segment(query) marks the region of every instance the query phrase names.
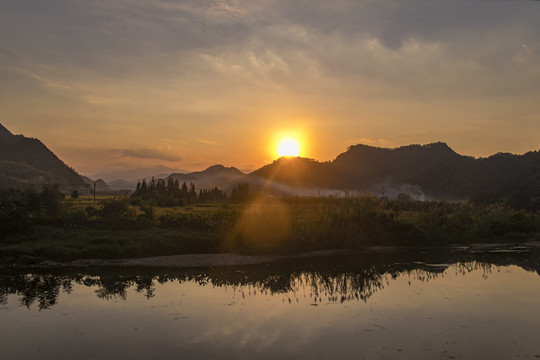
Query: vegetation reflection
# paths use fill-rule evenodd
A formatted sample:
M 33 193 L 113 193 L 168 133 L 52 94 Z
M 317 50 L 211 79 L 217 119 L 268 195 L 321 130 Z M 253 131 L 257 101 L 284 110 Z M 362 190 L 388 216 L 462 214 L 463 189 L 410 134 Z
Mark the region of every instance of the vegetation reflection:
M 105 300 L 119 299 L 126 300 L 130 288 L 150 299 L 156 295 L 156 284 L 177 283 L 194 283 L 200 286 L 227 287 L 233 288 L 233 296 L 253 296 L 260 294 L 267 296 L 283 296 L 284 301 L 299 302 L 305 296 L 312 305 L 351 301 L 367 301 L 375 293 L 381 291 L 390 284 L 389 280 L 402 276 L 408 276 L 413 280 L 425 282 L 442 275 L 449 268 L 457 274 L 464 274 L 480 270 L 485 278 L 494 270 L 502 266 L 516 265 L 540 275 L 540 250 L 532 248 L 515 248 L 502 251 L 488 251 L 478 252 L 442 250 L 438 252 L 430 250 L 429 254 L 420 252 L 401 252 L 346 255 L 328 257 L 296 259 L 269 264 L 237 267 L 218 267 L 202 269 L 170 269 L 166 272 L 162 269 L 121 269 L 116 268 L 102 269 L 89 269 L 84 272 L 57 269 L 53 272 L 37 269 L 31 273 L 9 271 L 0 277 L 0 302 L 7 305 L 8 295 L 17 295 L 21 306 L 29 308 L 35 303 L 39 309 L 47 309 L 57 304 L 61 293 L 71 293 L 74 284 L 94 288 L 98 298 Z

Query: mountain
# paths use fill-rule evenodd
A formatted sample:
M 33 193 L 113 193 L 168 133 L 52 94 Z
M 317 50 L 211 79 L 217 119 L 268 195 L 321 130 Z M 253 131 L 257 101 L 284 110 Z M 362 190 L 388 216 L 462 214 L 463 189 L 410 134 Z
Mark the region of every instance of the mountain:
M 112 180 L 107 183 L 109 187 L 110 187 L 112 191 L 120 191 L 125 190 L 134 191 L 136 188 L 136 182 L 124 180 Z
M 262 192 L 277 195 L 315 196 L 322 190 L 336 189 L 332 181 L 333 177 L 329 164 L 310 159 L 298 157 L 281 157 L 272 163 L 252 172 L 246 176 L 245 182 L 249 183 L 251 189 L 256 192 Z
M 14 135 L 8 130 L 0 124 L 0 187 L 19 187 L 29 183 L 38 184 L 57 184 L 61 190 L 78 189 L 85 186 L 85 183 L 79 174 L 65 164 L 50 150 L 40 141 L 34 138 L 28 138 L 21 135 Z
M 411 145 L 394 149 L 380 148 L 361 144 L 352 146 L 344 153 L 340 154 L 331 162 L 320 162 L 310 159 L 295 157 L 291 158 L 283 157 L 255 171 L 251 175 L 295 186 L 319 187 L 332 189 L 365 190 L 373 191 L 378 185 L 395 183 L 399 184 L 416 182 L 416 174 L 422 174 L 428 169 L 450 159 L 460 156 L 444 143 L 435 143 L 426 145 Z
M 272 164 L 266 165 L 250 174 L 250 178 L 256 176 L 272 181 L 295 186 L 322 186 L 329 185 L 328 177 L 329 171 L 328 164 L 305 158 L 297 157 L 281 157 L 273 162 Z
M 10 137 L 14 135 L 6 128 L 1 124 L 0 125 L 0 137 L 5 137 L 9 138 Z
M 112 171 L 98 173 L 84 178 L 88 179 L 87 183 L 93 185 L 94 179 L 98 179 L 103 182 L 100 186 L 101 190 L 96 187 L 96 191 L 103 193 L 121 193 L 125 191 L 134 191 L 138 182 L 144 179 L 147 181 L 153 177 L 157 179 L 162 178 L 167 178 L 171 173 L 180 172 L 184 172 L 184 170 L 175 169 L 162 165 L 157 165 L 153 167 L 149 167 Z
M 477 159 L 468 157 L 461 157 L 452 159 L 431 168 L 430 173 L 424 173 L 415 181 L 428 192 L 436 196 L 447 194 L 462 198 L 481 193 L 490 193 L 502 198 L 527 197 L 531 199 L 538 198 L 540 201 L 540 151 L 532 151 L 522 155 L 499 153 L 486 158 Z
M 239 183 L 249 183 L 252 192 L 263 192 L 276 195 L 307 195 L 330 194 L 340 192 L 366 192 L 381 196 L 396 197 L 400 194 L 406 194 L 417 199 L 427 199 L 465 200 L 476 196 L 501 199 L 510 203 L 517 201 L 521 204 L 540 203 L 540 152 L 534 151 L 522 155 L 504 154 L 500 153 L 486 158 L 476 158 L 458 154 L 445 143 L 438 142 L 424 145 L 411 145 L 395 148 L 381 148 L 360 144 L 351 146 L 333 160 L 328 162 L 321 162 L 311 159 L 296 157 L 283 157 L 246 175 L 237 169 L 216 165 L 203 171 L 184 174 L 175 173 L 169 176 L 182 182 L 194 183 L 198 189 L 216 187 L 228 191 Z
M 433 167 L 452 159 L 461 157 L 446 144 L 441 142 L 424 145 L 411 145 L 393 149 L 381 148 L 359 144 L 349 147 L 348 151 L 339 155 L 332 163 L 332 170 L 335 175 L 335 182 L 341 187 L 347 187 L 356 189 L 368 187 L 374 183 L 385 181 L 390 181 L 398 183 L 404 183 L 415 181 L 419 174 L 423 174 Z
M 210 189 L 216 187 L 228 191 L 240 183 L 244 182 L 245 174 L 235 167 L 226 167 L 222 165 L 214 165 L 202 171 L 187 173 L 188 174 L 180 173 L 172 173 L 169 177 L 179 181 L 180 185 L 184 182 L 188 183 L 194 183 L 197 189 Z
M 0 123 L 0 187 L 15 187 L 30 183 L 40 184 L 57 183 L 63 190 L 78 189 L 96 183 L 97 191 L 109 193 L 124 189 L 134 190 L 137 180 L 153 177 L 162 178 L 170 177 L 180 182 L 195 183 L 196 189 L 208 189 L 216 187 L 229 192 L 238 184 L 248 183 L 253 192 L 259 191 L 279 195 L 315 195 L 321 193 L 356 191 L 391 197 L 404 193 L 418 199 L 428 198 L 454 200 L 465 200 L 472 197 L 479 201 L 499 199 L 524 208 L 540 208 L 540 152 L 532 151 L 522 155 L 499 153 L 486 158 L 476 158 L 458 154 L 445 143 L 440 142 L 423 145 L 412 145 L 395 148 L 381 148 L 360 144 L 351 146 L 332 161 L 324 162 L 298 157 L 283 157 L 248 174 L 244 173 L 236 168 L 214 165 L 202 171 L 187 173 L 178 172 L 163 165 L 120 172 L 98 174 L 92 177 L 101 179 L 96 181 L 86 178 L 86 182 L 72 169 L 65 164 L 39 140 L 13 134 Z
M 115 189 L 112 189 L 103 179 L 93 180 L 88 177 L 84 176 L 81 176 L 85 182 L 85 183 L 89 185 L 90 190 L 93 191 L 95 185 L 96 194 L 111 194 L 115 192 Z
M 394 197 L 403 192 L 416 198 L 430 198 L 464 200 L 479 194 L 489 194 L 511 202 L 518 197 L 522 201 L 540 201 L 540 152 L 534 151 L 522 155 L 498 154 L 485 158 L 475 158 L 458 154 L 445 143 L 439 142 L 425 145 L 411 145 L 392 149 L 369 146 L 360 144 L 349 147 L 347 151 L 337 156 L 333 161 L 323 162 L 302 158 L 281 158 L 249 174 L 249 183 L 260 187 L 263 182 L 271 183 L 275 189 L 276 182 L 293 189 L 307 188 L 336 191 L 366 191 L 374 194 Z
M 133 185 L 133 189 L 139 180 L 145 179 L 147 180 L 153 177 L 158 178 L 164 178 L 173 173 L 184 173 L 185 171 L 168 167 L 163 165 L 156 165 L 156 166 L 115 171 L 103 172 L 89 176 L 90 178 L 97 179 L 102 179 L 110 184 L 114 181 L 121 180 Z

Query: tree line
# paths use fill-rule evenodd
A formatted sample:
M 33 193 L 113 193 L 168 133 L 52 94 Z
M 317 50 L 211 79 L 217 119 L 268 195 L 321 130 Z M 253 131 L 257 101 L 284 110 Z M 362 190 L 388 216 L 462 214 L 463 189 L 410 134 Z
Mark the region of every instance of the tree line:
M 26 228 L 33 222 L 37 220 L 41 222 L 55 220 L 60 216 L 63 209 L 63 202 L 64 196 L 59 190 L 57 185 L 43 185 L 42 189 L 39 193 L 33 187 L 29 187 L 24 190 L 14 189 L 0 189 L 0 235 L 20 230 Z
M 200 189 L 197 193 L 195 183 L 188 184 L 184 181 L 181 185 L 178 180 L 170 177 L 166 179 L 155 179 L 153 176 L 150 181 L 143 180 L 137 183 L 135 191 L 131 196 L 132 200 L 136 203 L 142 201 L 151 203 L 156 206 L 161 206 L 165 207 L 172 206 L 183 206 L 196 203 L 220 203 L 228 201 L 231 202 L 245 202 L 249 200 L 250 194 L 249 184 L 239 184 L 233 188 L 230 195 L 217 187 L 217 186 L 212 189 Z

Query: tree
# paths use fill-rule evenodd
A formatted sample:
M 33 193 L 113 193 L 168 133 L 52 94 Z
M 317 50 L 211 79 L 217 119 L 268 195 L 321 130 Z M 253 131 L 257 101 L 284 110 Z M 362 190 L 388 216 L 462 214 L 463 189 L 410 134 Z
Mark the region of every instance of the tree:
M 42 210 L 44 214 L 49 216 L 53 218 L 57 218 L 59 216 L 62 209 L 62 205 L 61 201 L 64 196 L 58 189 L 58 185 L 44 185 L 42 191 L 40 195 L 40 201 Z
M 188 197 L 188 190 L 186 182 L 184 181 L 181 187 L 180 193 L 180 197 L 184 199 L 187 199 Z
M 79 196 L 79 192 L 77 190 L 73 190 L 71 193 L 71 197 L 74 199 L 77 199 Z
M 143 196 L 142 197 L 146 196 L 146 195 L 148 191 L 148 187 L 146 182 L 145 179 L 143 179 L 141 185 L 140 184 L 139 194 Z
M 191 183 L 190 185 L 190 189 L 188 195 L 188 203 L 195 203 L 197 200 L 197 192 L 196 192 L 194 183 Z
M 250 194 L 249 186 L 248 182 L 243 184 L 239 184 L 234 188 L 233 189 L 231 195 L 231 200 L 237 202 L 246 202 L 249 200 Z

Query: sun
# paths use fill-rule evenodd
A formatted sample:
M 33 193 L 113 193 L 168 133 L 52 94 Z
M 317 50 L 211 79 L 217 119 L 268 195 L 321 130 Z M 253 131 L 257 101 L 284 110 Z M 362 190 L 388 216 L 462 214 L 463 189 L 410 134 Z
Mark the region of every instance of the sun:
M 277 147 L 277 153 L 280 157 L 284 156 L 295 157 L 299 156 L 300 152 L 300 146 L 297 140 L 296 140 L 292 138 L 287 138 L 282 140 L 281 140 Z

